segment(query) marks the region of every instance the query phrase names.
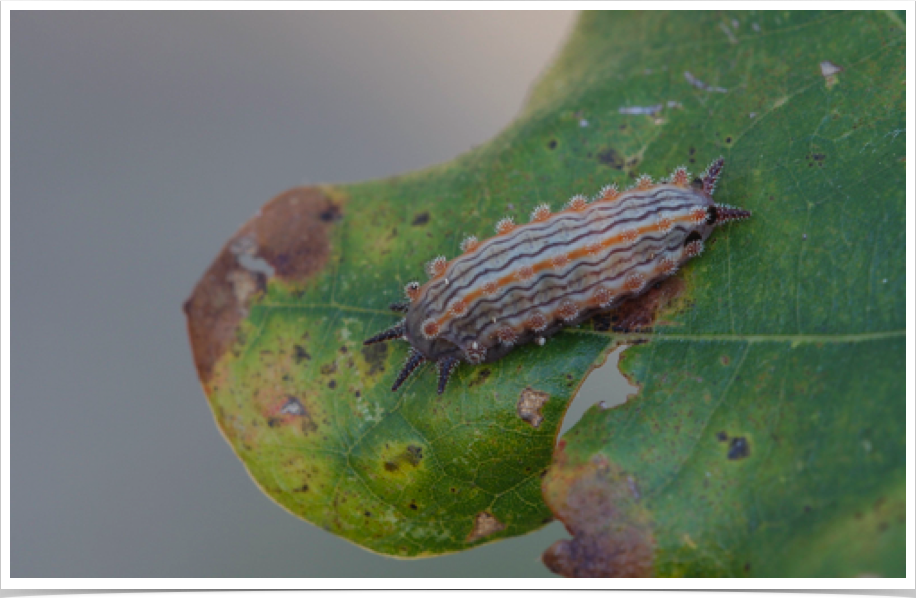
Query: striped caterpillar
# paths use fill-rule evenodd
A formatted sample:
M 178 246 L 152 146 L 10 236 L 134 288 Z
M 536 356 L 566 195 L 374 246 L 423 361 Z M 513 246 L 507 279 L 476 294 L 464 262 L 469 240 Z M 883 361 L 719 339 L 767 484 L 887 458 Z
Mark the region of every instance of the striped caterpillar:
M 638 178 L 634 186 L 620 193 L 615 185 L 604 187 L 592 203 L 580 194 L 571 198 L 562 211 L 553 214 L 545 203 L 534 208 L 529 224 L 517 225 L 508 217 L 496 223 L 497 235 L 483 242 L 470 236 L 461 244 L 462 255 L 448 262 L 443 255 L 426 264 L 430 280 L 424 285 L 411 281 L 404 289 L 408 300 L 390 305 L 391 309 L 407 316 L 394 326 L 364 341 L 365 345 L 396 339 L 406 340 L 411 346 L 406 363 L 391 388 L 396 391 L 416 368 L 430 360 L 438 365 L 438 394 L 443 392 L 453 371 L 460 361 L 476 364 L 498 360 L 520 344 L 534 342 L 543 346 L 546 339 L 565 327 L 575 325 L 629 297 L 639 295 L 656 282 L 674 274 L 680 266 L 703 251 L 703 244 L 714 228 L 731 221 L 750 218 L 751 212 L 712 202 L 712 196 L 725 160 L 716 159 L 701 177 L 692 181 L 684 166 L 676 169 L 668 179 L 655 184 L 647 174 Z

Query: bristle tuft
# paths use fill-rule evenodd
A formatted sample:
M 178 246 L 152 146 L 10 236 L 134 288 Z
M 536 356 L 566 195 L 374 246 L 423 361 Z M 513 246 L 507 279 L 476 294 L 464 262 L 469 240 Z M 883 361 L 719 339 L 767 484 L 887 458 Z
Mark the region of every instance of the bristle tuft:
M 609 289 L 605 287 L 600 287 L 593 293 L 592 300 L 593 305 L 603 308 L 609 307 L 613 302 L 615 298 L 615 294 Z
M 679 187 L 686 188 L 690 183 L 690 174 L 684 166 L 680 166 L 675 169 L 671 176 L 670 183 Z
M 625 280 L 623 285 L 626 292 L 637 293 L 643 290 L 646 283 L 646 279 L 644 275 L 637 272 L 635 272 L 628 275 Z
M 548 326 L 548 320 L 540 311 L 533 311 L 528 317 L 525 323 L 525 327 L 535 332 L 543 332 Z
M 620 196 L 620 192 L 616 183 L 614 184 L 607 185 L 600 190 L 598 198 L 599 201 L 611 201 Z
M 460 248 L 463 253 L 469 253 L 475 251 L 479 247 L 480 243 L 476 236 L 471 235 L 465 238 L 461 243 Z
M 428 263 L 426 269 L 428 274 L 432 279 L 445 273 L 448 265 L 447 259 L 443 256 L 438 256 Z
M 699 256 L 703 252 L 704 246 L 703 242 L 701 240 L 697 240 L 689 243 L 684 247 L 683 252 L 684 257 L 688 259 Z
M 644 174 L 637 178 L 635 185 L 635 189 L 640 190 L 647 190 L 653 186 L 653 181 L 651 175 Z
M 551 215 L 551 211 L 549 205 L 545 203 L 541 203 L 532 210 L 530 218 L 531 222 L 541 222 L 547 220 Z
M 588 200 L 585 196 L 581 195 L 576 195 L 571 198 L 566 204 L 566 209 L 573 211 L 581 211 L 585 209 L 588 205 Z
M 495 229 L 498 234 L 506 234 L 512 231 L 516 226 L 514 222 L 512 217 L 507 217 L 498 221 L 496 225 L 495 224 Z
M 678 266 L 676 262 L 668 257 L 663 257 L 659 262 L 658 266 L 658 270 L 661 274 L 669 276 L 674 274 L 678 271 Z
M 508 346 L 514 345 L 517 339 L 517 333 L 513 328 L 507 325 L 503 325 L 498 328 L 495 333 L 496 336 L 501 343 Z
M 570 300 L 563 300 L 556 311 L 556 315 L 565 322 L 569 322 L 575 319 L 579 313 L 579 306 Z
M 419 296 L 421 285 L 417 281 L 413 281 L 406 284 L 404 290 L 405 296 L 412 302 L 416 300 Z

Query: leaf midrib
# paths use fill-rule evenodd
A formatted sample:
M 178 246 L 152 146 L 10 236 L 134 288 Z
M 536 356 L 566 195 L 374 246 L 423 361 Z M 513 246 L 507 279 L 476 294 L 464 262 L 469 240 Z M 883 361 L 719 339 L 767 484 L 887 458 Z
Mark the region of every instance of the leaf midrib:
M 626 342 L 671 340 L 676 341 L 717 342 L 725 341 L 755 343 L 771 342 L 796 344 L 809 343 L 849 343 L 866 342 L 906 336 L 906 329 L 872 332 L 837 334 L 688 334 L 646 333 L 624 333 L 612 334 L 590 330 L 570 328 L 563 331 L 569 333 L 597 336 L 613 340 Z M 321 309 L 387 316 L 394 316 L 389 311 L 343 305 L 335 303 L 305 304 L 260 303 L 252 306 L 252 308 L 269 310 L 276 309 Z

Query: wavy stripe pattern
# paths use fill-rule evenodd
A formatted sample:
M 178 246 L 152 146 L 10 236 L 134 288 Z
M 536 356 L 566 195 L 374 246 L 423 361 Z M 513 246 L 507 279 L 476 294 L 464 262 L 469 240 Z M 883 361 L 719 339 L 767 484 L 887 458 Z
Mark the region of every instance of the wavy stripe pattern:
M 542 221 L 523 225 L 490 239 L 452 261 L 421 289 L 412 310 L 423 316 L 408 319 L 428 325 L 425 336 L 445 339 L 464 349 L 475 343 L 485 350 L 512 343 L 523 334 L 563 322 L 575 323 L 578 315 L 600 307 L 608 308 L 627 295 L 635 294 L 670 274 L 699 251 L 696 245 L 688 249 L 688 239 L 703 241 L 714 228 L 705 221 L 706 209 L 714 203 L 704 192 L 686 185 L 663 184 L 644 189 L 632 189 L 610 201 L 598 201 L 579 210 L 565 210 Z

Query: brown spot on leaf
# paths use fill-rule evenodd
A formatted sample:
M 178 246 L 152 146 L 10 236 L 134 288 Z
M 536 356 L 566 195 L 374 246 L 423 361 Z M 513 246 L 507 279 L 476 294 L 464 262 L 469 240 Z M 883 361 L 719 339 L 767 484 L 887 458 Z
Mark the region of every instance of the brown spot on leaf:
M 517 412 L 520 418 L 535 428 L 538 428 L 543 419 L 541 412 L 541 407 L 546 403 L 549 398 L 549 394 L 545 392 L 535 390 L 529 387 L 523 390 L 520 395 L 517 404 Z
M 423 457 L 422 448 L 418 446 L 414 445 L 408 445 L 406 454 L 406 458 L 409 463 L 414 466 L 418 466 Z
M 490 513 L 484 511 L 478 513 L 475 518 L 473 528 L 465 540 L 468 543 L 474 542 L 485 537 L 501 531 L 505 529 L 506 525 L 498 520 Z
M 368 374 L 370 376 L 385 370 L 385 362 L 387 355 L 388 345 L 384 343 L 379 343 L 367 346 L 364 346 L 361 350 L 363 356 L 370 368 Z
M 390 447 L 387 443 L 381 457 L 384 459 L 383 466 L 386 471 L 390 473 L 401 472 L 404 474 L 409 474 L 412 468 L 405 467 L 409 465 L 413 468 L 417 468 L 421 465 L 423 458 L 423 447 L 414 444 L 410 444 L 400 450 L 398 447 Z
M 649 329 L 655 323 L 661 311 L 673 303 L 676 298 L 685 290 L 685 284 L 680 277 L 671 277 L 655 285 L 645 293 L 639 296 L 625 300 L 617 307 L 610 312 L 611 326 L 614 331 L 626 333 Z
M 252 299 L 265 289 L 269 277 L 275 277 L 290 283 L 302 284 L 322 270 L 327 263 L 330 250 L 329 232 L 334 223 L 342 217 L 341 206 L 335 203 L 318 188 L 301 187 L 289 190 L 270 201 L 228 241 L 198 283 L 184 306 L 192 352 L 199 376 L 206 389 L 215 364 L 235 340 L 239 323 L 246 315 Z
M 616 150 L 612 148 L 608 148 L 599 152 L 597 155 L 598 160 L 602 163 L 617 170 L 623 170 L 626 163 L 625 158 Z
M 330 375 L 337 372 L 337 366 L 336 362 L 331 362 L 326 364 L 325 364 L 320 367 L 320 373 L 323 375 Z
M 655 542 L 651 527 L 650 513 L 640 502 L 636 477 L 626 473 L 603 457 L 597 456 L 583 464 L 571 463 L 562 447 L 558 446 L 554 464 L 543 483 L 544 496 L 548 505 L 573 536 L 572 540 L 559 540 L 544 552 L 543 561 L 552 572 L 568 577 L 649 577 L 653 572 Z
M 492 372 L 489 368 L 484 367 L 482 368 L 477 368 L 476 377 L 468 383 L 468 386 L 471 387 L 476 385 L 485 383 L 487 379 L 488 379 Z

